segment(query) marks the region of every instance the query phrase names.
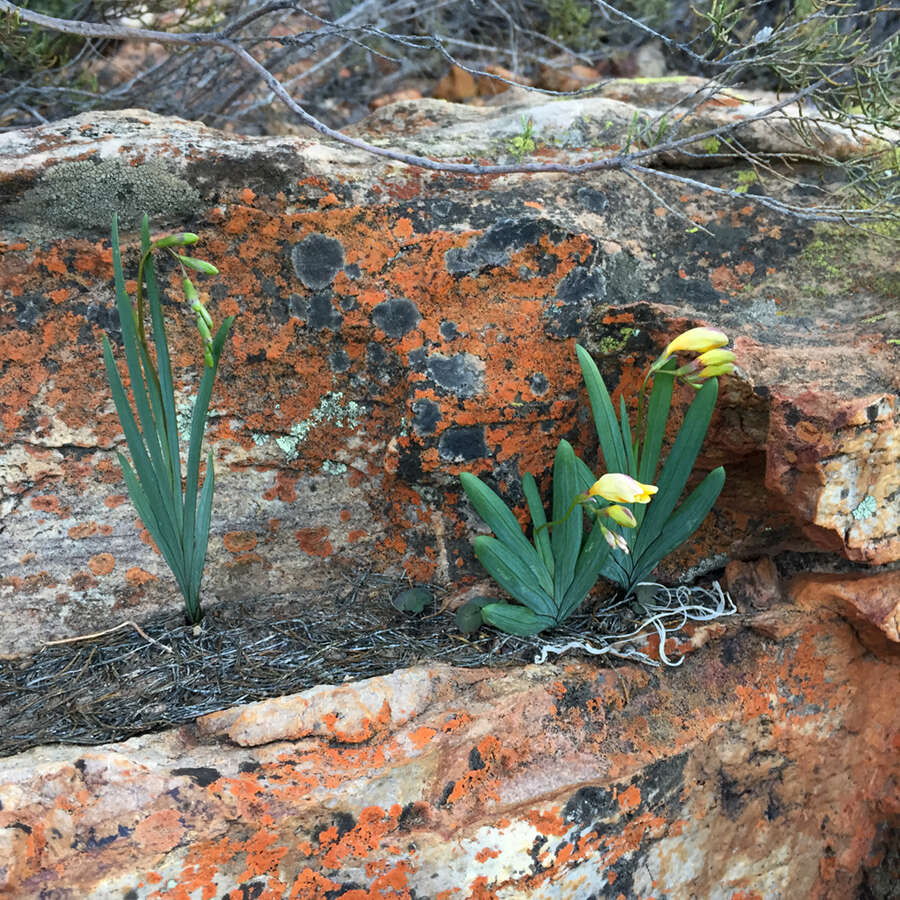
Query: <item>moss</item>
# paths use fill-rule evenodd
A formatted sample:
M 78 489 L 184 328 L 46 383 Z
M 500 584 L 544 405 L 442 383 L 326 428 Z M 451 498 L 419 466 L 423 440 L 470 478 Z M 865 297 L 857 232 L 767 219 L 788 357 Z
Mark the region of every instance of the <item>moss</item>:
M 630 337 L 638 333 L 637 329 L 630 327 L 622 327 L 617 330 L 617 334 L 609 334 L 598 341 L 597 346 L 599 351 L 602 355 L 609 356 L 615 355 L 624 350 Z
M 16 216 L 42 225 L 83 234 L 93 232 L 108 233 L 113 213 L 118 212 L 120 221 L 125 229 L 136 225 L 145 212 L 152 218 L 171 220 L 196 214 L 201 204 L 199 193 L 183 178 L 159 161 L 151 161 L 142 165 L 132 166 L 121 160 L 85 160 L 58 164 L 49 169 L 40 180 L 16 205 Z

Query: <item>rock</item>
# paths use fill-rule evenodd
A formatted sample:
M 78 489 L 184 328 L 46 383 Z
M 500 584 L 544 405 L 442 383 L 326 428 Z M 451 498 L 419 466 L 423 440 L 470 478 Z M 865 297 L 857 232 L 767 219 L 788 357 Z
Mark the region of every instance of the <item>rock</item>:
M 677 673 L 625 665 L 613 670 L 573 661 L 503 670 L 425 666 L 354 684 L 328 686 L 208 716 L 191 726 L 101 747 L 45 746 L 0 762 L 0 881 L 4 895 L 18 898 L 227 897 L 446 897 L 450 895 L 521 898 L 608 896 L 852 898 L 860 887 L 888 883 L 877 865 L 890 863 L 891 822 L 900 814 L 895 713 L 900 654 L 895 643 L 866 651 L 842 604 L 829 602 L 834 586 L 804 580 L 794 605 L 783 602 L 759 615 L 773 618 L 769 637 L 733 619 L 725 634 L 692 653 Z
M 743 607 L 749 605 L 757 609 L 769 609 L 781 593 L 780 578 L 777 567 L 771 558 L 764 557 L 751 562 L 732 560 L 725 566 L 725 579 L 727 591 L 738 605 Z
M 800 605 L 814 608 L 814 604 L 826 604 L 837 609 L 850 620 L 860 621 L 879 630 L 889 641 L 900 642 L 900 571 L 895 570 L 871 575 L 855 575 L 811 574 L 797 577 L 791 581 L 791 591 L 794 601 Z
M 594 354 L 615 397 L 632 395 L 644 366 L 676 332 L 700 323 L 723 327 L 734 339 L 740 370 L 721 381 L 719 406 L 698 469 L 725 463 L 729 477 L 719 504 L 691 545 L 665 562 L 656 577 L 677 581 L 744 559 L 823 546 L 863 565 L 884 565 L 898 558 L 896 400 L 898 315 L 893 301 L 897 262 L 873 237 L 792 222 L 750 202 L 725 203 L 661 184 L 658 191 L 711 233 L 689 228 L 622 174 L 511 176 L 491 180 L 420 172 L 343 147 L 295 138 L 246 138 L 138 110 L 100 112 L 0 137 L 0 357 L 0 503 L 2 507 L 0 594 L 7 614 L 0 626 L 0 654 L 21 654 L 47 641 L 181 609 L 174 583 L 127 498 L 115 454 L 123 441 L 99 360 L 99 337 L 108 332 L 120 357 L 107 223 L 118 208 L 129 278 L 135 275 L 138 216 L 150 211 L 154 232 L 193 230 L 202 236 L 199 251 L 222 271 L 199 284 L 214 319 L 237 313 L 213 396 L 208 445 L 214 454 L 217 484 L 203 602 L 285 598 L 298 609 L 333 602 L 332 586 L 360 566 L 464 590 L 483 574 L 470 549 L 473 530 L 481 527 L 458 487 L 460 471 L 479 473 L 522 511 L 521 474 L 532 470 L 545 490 L 556 444 L 565 436 L 593 463 L 593 433 L 572 346 L 577 339 Z M 509 141 L 530 117 L 540 159 L 576 161 L 590 148 L 620 142 L 634 116 L 696 89 L 691 78 L 607 85 L 604 97 L 492 109 L 429 100 L 402 101 L 377 111 L 353 133 L 427 155 L 510 161 Z M 199 367 L 194 321 L 168 306 L 179 412 L 188 414 Z M 709 118 L 749 114 L 750 99 L 735 106 L 710 104 Z M 162 282 L 178 305 L 178 273 L 165 267 Z M 835 154 L 862 146 L 835 131 Z M 738 172 L 725 168 L 715 178 L 739 186 Z M 778 133 L 747 137 L 780 148 Z
M 405 88 L 378 97 L 373 100 L 370 105 L 373 110 L 400 101 L 409 101 L 421 99 L 422 95 L 419 90 L 412 88 Z
M 438 99 L 454 102 L 464 102 L 475 97 L 478 93 L 476 81 L 476 77 L 466 70 L 454 64 L 446 75 L 440 79 L 434 89 L 433 96 Z

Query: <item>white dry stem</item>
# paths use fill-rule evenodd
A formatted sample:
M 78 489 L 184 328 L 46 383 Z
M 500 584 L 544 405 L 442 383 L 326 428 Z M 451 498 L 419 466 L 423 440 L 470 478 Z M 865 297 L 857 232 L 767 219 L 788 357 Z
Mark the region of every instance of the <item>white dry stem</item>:
M 657 589 L 650 601 L 635 601 L 643 610 L 645 617 L 631 632 L 620 634 L 592 635 L 591 641 L 573 640 L 561 645 L 543 644 L 534 660 L 535 664 L 540 665 L 546 662 L 549 654 L 561 655 L 569 650 L 580 650 L 592 656 L 608 655 L 637 661 L 655 667 L 662 665 L 677 667 L 683 662 L 683 656 L 674 661 L 665 654 L 665 640 L 680 630 L 690 621 L 707 622 L 735 614 L 737 609 L 729 595 L 724 591 L 716 580 L 709 589 L 698 586 L 680 585 L 672 588 L 649 582 L 639 584 Z M 659 662 L 640 650 L 636 645 L 655 631 L 659 638 Z

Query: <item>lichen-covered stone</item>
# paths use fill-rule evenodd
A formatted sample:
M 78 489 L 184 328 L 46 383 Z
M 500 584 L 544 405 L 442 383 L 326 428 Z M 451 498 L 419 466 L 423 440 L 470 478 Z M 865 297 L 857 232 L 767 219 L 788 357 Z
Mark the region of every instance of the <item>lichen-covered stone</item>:
M 844 598 L 869 589 L 834 577 L 826 584 L 803 575 L 763 611 L 695 632 L 685 665 L 675 672 L 624 665 L 614 669 L 574 662 L 500 670 L 424 666 L 353 684 L 327 686 L 206 716 L 189 727 L 100 747 L 43 747 L 0 762 L 0 896 L 68 900 L 227 898 L 446 900 L 457 896 L 485 900 L 587 900 L 799 898 L 842 900 L 860 895 L 889 899 L 895 821 L 900 813 L 900 772 L 896 752 L 896 687 L 900 673 L 899 648 L 850 609 Z
M 899 559 L 897 492 L 897 320 L 891 293 L 897 274 L 897 255 L 877 254 L 870 239 L 797 225 L 750 203 L 725 204 L 660 185 L 661 193 L 710 231 L 690 231 L 629 179 L 612 172 L 570 179 L 556 175 L 479 179 L 402 169 L 354 150 L 292 138 L 247 138 L 139 111 L 92 114 L 0 137 L 0 505 L 0 595 L 9 625 L 0 627 L 0 653 L 22 652 L 44 640 L 106 628 L 111 616 L 135 618 L 181 605 L 174 584 L 126 496 L 114 451 L 124 444 L 100 363 L 99 340 L 104 331 L 119 346 L 106 218 L 119 202 L 127 273 L 134 278 L 138 256 L 137 207 L 149 203 L 154 228 L 197 231 L 203 253 L 222 273 L 199 283 L 214 318 L 237 315 L 214 392 L 208 442 L 217 463 L 217 485 L 203 602 L 276 594 L 316 602 L 322 587 L 354 565 L 405 572 L 411 579 L 469 583 L 481 574 L 470 548 L 472 516 L 457 482 L 463 469 L 481 475 L 524 513 L 519 477 L 531 470 L 545 490 L 556 444 L 566 436 L 594 466 L 594 436 L 572 346 L 579 340 L 595 354 L 615 398 L 633 396 L 645 365 L 675 332 L 696 323 L 721 326 L 734 337 L 740 371 L 722 380 L 720 404 L 699 467 L 727 466 L 726 492 L 694 542 L 664 565 L 657 576 L 673 580 L 785 548 L 825 547 L 866 565 Z M 501 157 L 506 124 L 521 123 L 521 110 L 484 110 L 424 100 L 379 111 L 365 126 L 373 138 L 434 152 Z M 641 100 L 630 106 L 620 98 L 541 105 L 534 113 L 544 157 L 572 161 L 585 153 L 577 141 L 612 139 L 576 120 L 626 127 L 638 106 L 692 87 L 677 81 L 660 87 L 633 86 Z M 188 413 L 201 362 L 192 317 L 181 315 L 178 271 L 164 264 L 160 280 L 175 303 L 168 305 L 179 412 Z M 58 184 L 88 166 L 108 180 L 76 179 L 81 193 L 57 225 L 50 196 Z M 256 535 L 254 550 L 234 555 L 224 538 L 237 532 Z M 558 146 L 548 143 L 553 127 L 568 135 Z M 110 177 L 125 191 L 121 199 L 106 191 Z M 741 116 L 742 106 L 709 113 Z

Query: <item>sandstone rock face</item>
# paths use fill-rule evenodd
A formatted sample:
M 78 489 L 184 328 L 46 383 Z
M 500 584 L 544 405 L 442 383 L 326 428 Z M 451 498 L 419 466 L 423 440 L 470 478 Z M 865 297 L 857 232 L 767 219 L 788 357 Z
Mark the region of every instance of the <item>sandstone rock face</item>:
M 446 900 L 455 896 L 485 900 L 586 900 L 801 898 L 889 897 L 900 807 L 900 767 L 897 759 L 896 690 L 900 673 L 899 648 L 868 624 L 850 620 L 843 597 L 860 585 L 822 587 L 801 577 L 768 610 L 750 613 L 690 656 L 680 670 L 608 669 L 575 662 L 499 671 L 428 666 L 348 685 L 314 690 L 204 717 L 195 726 L 100 747 L 44 747 L 0 763 L 0 896 L 68 900 L 239 898 Z
M 881 565 L 898 560 L 897 357 L 896 260 L 871 239 L 796 225 L 752 204 L 726 204 L 659 185 L 662 194 L 712 233 L 688 229 L 630 180 L 612 173 L 576 179 L 553 175 L 477 179 L 408 170 L 349 150 L 298 139 L 244 138 L 135 111 L 100 113 L 0 137 L 0 470 L 2 601 L 9 627 L 0 628 L 0 653 L 17 653 L 54 639 L 181 606 L 173 582 L 128 500 L 114 452 L 123 442 L 100 362 L 100 334 L 118 338 L 107 224 L 118 209 L 130 275 L 136 273 L 137 219 L 146 210 L 158 230 L 194 230 L 222 276 L 201 283 L 213 316 L 237 315 L 214 395 L 209 441 L 216 460 L 217 484 L 204 602 L 275 595 L 319 603 L 330 581 L 357 565 L 450 584 L 480 575 L 469 541 L 479 523 L 459 491 L 458 472 L 476 471 L 521 508 L 520 474 L 532 470 L 545 488 L 555 445 L 564 435 L 592 460 L 593 437 L 572 345 L 579 340 L 593 352 L 612 390 L 630 396 L 647 361 L 675 331 L 705 322 L 728 330 L 740 354 L 740 372 L 722 381 L 720 405 L 699 466 L 728 465 L 726 491 L 693 545 L 666 562 L 658 577 L 676 579 L 783 548 L 832 550 L 860 563 Z M 421 152 L 505 159 L 523 109 L 471 109 L 423 100 L 385 106 L 363 127 L 372 138 Z M 533 109 L 538 158 L 574 160 L 598 142 L 614 140 L 634 115 L 693 87 L 675 79 L 582 103 L 545 104 Z M 169 308 L 180 413 L 188 416 L 199 364 L 192 318 Z M 750 106 L 711 105 L 710 118 L 745 115 Z M 161 277 L 177 299 L 177 272 L 166 268 Z M 715 177 L 737 184 L 735 172 L 722 169 Z

